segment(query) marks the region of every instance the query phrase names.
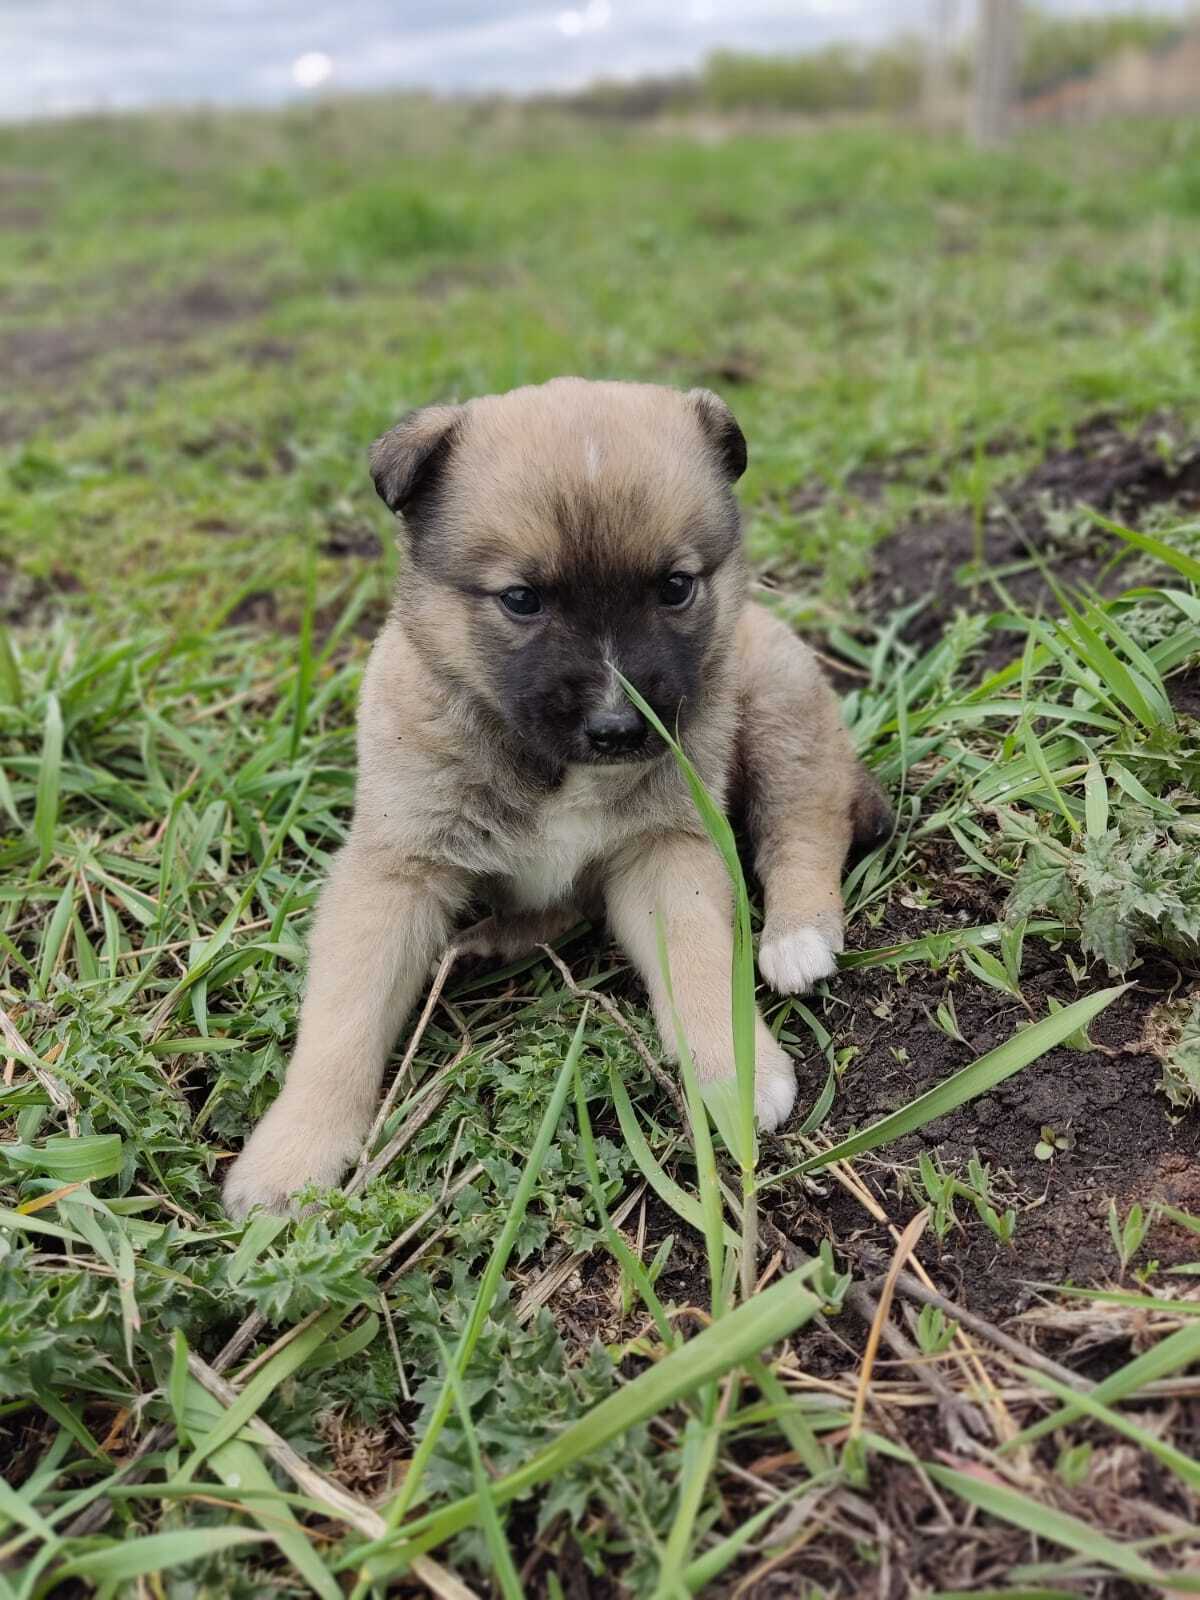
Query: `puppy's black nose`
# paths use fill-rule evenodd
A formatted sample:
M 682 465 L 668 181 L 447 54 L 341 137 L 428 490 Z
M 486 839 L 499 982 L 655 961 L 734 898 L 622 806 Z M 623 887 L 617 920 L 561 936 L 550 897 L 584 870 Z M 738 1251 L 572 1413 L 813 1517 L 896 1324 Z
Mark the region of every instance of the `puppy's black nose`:
M 644 742 L 647 726 L 644 719 L 634 706 L 626 705 L 617 709 L 594 711 L 587 716 L 584 726 L 589 743 L 598 754 L 617 754 L 628 753 L 638 748 Z

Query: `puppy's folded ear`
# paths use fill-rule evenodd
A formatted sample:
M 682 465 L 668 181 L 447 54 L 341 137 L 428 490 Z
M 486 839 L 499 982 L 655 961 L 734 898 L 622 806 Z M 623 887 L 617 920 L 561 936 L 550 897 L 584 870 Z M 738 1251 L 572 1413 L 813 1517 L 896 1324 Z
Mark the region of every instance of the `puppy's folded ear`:
M 850 861 L 856 861 L 884 842 L 894 827 L 894 816 L 887 796 L 875 777 L 863 766 L 859 764 L 856 787 L 851 804 L 852 835 L 850 849 Z
M 463 412 L 462 406 L 434 405 L 411 412 L 373 444 L 370 453 L 370 469 L 378 493 L 392 512 L 400 512 L 433 486 L 449 455 Z
M 748 457 L 746 440 L 740 427 L 729 408 L 719 396 L 707 389 L 698 388 L 688 391 L 686 396 L 696 411 L 704 431 L 730 483 L 740 478 L 746 469 Z

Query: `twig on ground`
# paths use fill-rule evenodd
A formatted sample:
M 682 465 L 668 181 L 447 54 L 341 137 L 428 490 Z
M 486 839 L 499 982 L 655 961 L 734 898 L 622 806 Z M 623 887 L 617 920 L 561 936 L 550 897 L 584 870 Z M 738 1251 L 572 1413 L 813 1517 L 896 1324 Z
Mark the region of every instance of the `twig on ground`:
M 536 1278 L 524 1289 L 516 1309 L 516 1320 L 522 1324 L 529 1320 L 540 1307 L 545 1304 L 578 1266 L 588 1258 L 590 1252 L 564 1250 L 540 1272 Z M 623 1200 L 611 1214 L 610 1219 L 614 1227 L 618 1227 L 626 1220 L 645 1192 L 646 1185 L 642 1182 Z
M 384 1172 L 440 1107 L 449 1089 L 451 1077 L 471 1048 L 470 1038 L 466 1038 L 454 1058 L 439 1069 L 424 1087 L 411 1113 L 377 1156 L 365 1164 L 361 1164 L 346 1185 L 346 1192 L 351 1193 L 366 1186 Z
M 391 1084 L 381 1103 L 363 1146 L 354 1174 L 344 1186 L 347 1192 L 352 1192 L 367 1180 L 363 1175 L 371 1165 L 371 1151 L 392 1110 L 411 1068 L 416 1053 L 451 970 L 458 955 L 458 948 L 452 944 L 445 951 L 431 985 L 426 1001 Z
M 304 1459 L 279 1435 L 255 1415 L 247 1424 L 247 1431 L 259 1442 L 270 1457 L 307 1496 L 321 1504 L 337 1519 L 353 1527 L 369 1539 L 379 1538 L 388 1531 L 387 1523 L 377 1511 L 358 1499 Z M 414 1556 L 410 1570 L 441 1600 L 478 1600 L 476 1593 L 440 1564 L 425 1556 Z M 215 1398 L 228 1408 L 239 1395 L 232 1385 L 193 1352 L 189 1352 L 188 1365 L 193 1377 Z
M 986 1396 L 996 1419 L 995 1431 L 1003 1442 L 1015 1436 L 1018 1430 L 997 1391 L 987 1370 L 962 1326 L 956 1330 L 956 1357 L 967 1379 L 972 1373 L 981 1393 Z M 893 1240 L 899 1242 L 900 1231 L 876 1200 L 850 1163 L 834 1162 L 828 1168 L 832 1176 L 858 1200 L 873 1218 L 888 1230 Z M 917 1256 L 912 1257 L 912 1273 L 933 1292 L 935 1286 Z
M 920 1352 L 902 1331 L 889 1321 L 882 1325 L 882 1338 L 894 1355 L 916 1372 L 918 1381 L 924 1384 L 943 1413 L 948 1434 L 959 1450 L 966 1453 L 974 1449 L 973 1438 L 981 1438 L 988 1432 L 981 1413 L 952 1389 L 936 1371 L 921 1362 Z M 879 1304 L 864 1284 L 853 1284 L 846 1293 L 844 1303 L 870 1327 L 878 1316 Z M 764 1233 L 782 1250 L 789 1269 L 809 1259 L 771 1220 L 765 1216 L 761 1219 Z
M 897 1279 L 895 1290 L 905 1298 L 935 1307 L 995 1346 L 1013 1356 L 1026 1366 L 1039 1370 L 1078 1392 L 1087 1393 L 1094 1386 L 1081 1376 L 1006 1333 L 985 1319 L 924 1284 L 910 1272 L 902 1271 Z
M 12 1056 L 21 1061 L 33 1074 L 55 1107 L 64 1113 L 71 1138 L 78 1137 L 78 1125 L 75 1114 L 77 1106 L 73 1096 L 62 1086 L 23 1038 L 2 1006 L 0 1006 L 0 1028 Z
M 880 1289 L 876 1308 L 870 1322 L 850 1424 L 850 1438 L 855 1440 L 862 1430 L 872 1374 L 881 1339 L 887 1326 L 897 1278 L 904 1265 L 912 1254 L 929 1220 L 929 1212 L 927 1208 L 920 1212 L 909 1222 L 897 1244 L 894 1258 Z

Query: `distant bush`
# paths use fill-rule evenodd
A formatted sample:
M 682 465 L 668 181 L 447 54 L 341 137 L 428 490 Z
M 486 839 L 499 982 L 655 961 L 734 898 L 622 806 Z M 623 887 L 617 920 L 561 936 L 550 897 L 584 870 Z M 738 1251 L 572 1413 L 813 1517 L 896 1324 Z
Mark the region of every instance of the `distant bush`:
M 638 119 L 693 107 L 700 103 L 700 87 L 697 78 L 686 75 L 667 77 L 646 77 L 630 81 L 598 80 L 567 96 L 534 96 L 534 104 L 563 105 L 580 114 L 599 118 Z
M 599 82 L 556 101 L 574 111 L 596 117 L 639 118 L 696 109 L 724 112 L 759 110 L 815 115 L 837 112 L 903 112 L 917 106 L 921 90 L 924 40 L 907 36 L 885 46 L 870 50 L 838 45 L 790 57 L 721 50 L 709 56 L 695 76 Z M 1145 13 L 1120 13 L 1099 17 L 1066 19 L 1027 6 L 1023 12 L 1020 93 L 1029 97 L 1067 78 L 1090 73 L 1127 49 L 1154 49 L 1168 43 L 1180 33 L 1177 19 Z M 971 80 L 970 44 L 954 55 L 952 77 L 964 88 Z
M 1028 7 L 1023 14 L 1021 91 L 1025 96 L 1036 94 L 1072 76 L 1084 76 L 1129 49 L 1154 49 L 1169 43 L 1180 34 L 1178 19 L 1137 13 L 1066 19 Z
M 702 100 L 713 109 L 725 111 L 752 106 L 771 110 L 819 113 L 840 110 L 903 110 L 916 103 L 921 77 L 920 43 L 908 40 L 867 53 L 836 45 L 814 53 L 788 57 L 762 56 L 723 51 L 712 54 L 702 68 L 699 85 Z

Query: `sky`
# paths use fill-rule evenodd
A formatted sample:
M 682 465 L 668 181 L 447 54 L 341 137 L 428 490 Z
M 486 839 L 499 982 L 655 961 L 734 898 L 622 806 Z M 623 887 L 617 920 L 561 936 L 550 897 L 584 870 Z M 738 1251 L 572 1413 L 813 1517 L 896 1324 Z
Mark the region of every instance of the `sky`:
M 521 92 L 575 87 L 598 77 L 625 78 L 687 70 L 717 47 L 796 53 L 835 42 L 870 43 L 926 27 L 938 8 L 934 0 L 525 0 L 0 0 L 0 120 L 175 103 L 270 104 L 323 92 L 418 87 L 449 93 L 498 90 Z M 1139 0 L 1050 0 L 1049 9 L 1068 14 L 1138 8 Z M 1141 0 L 1141 9 L 1182 13 L 1189 0 Z M 961 23 L 969 23 L 977 0 L 956 0 Z

